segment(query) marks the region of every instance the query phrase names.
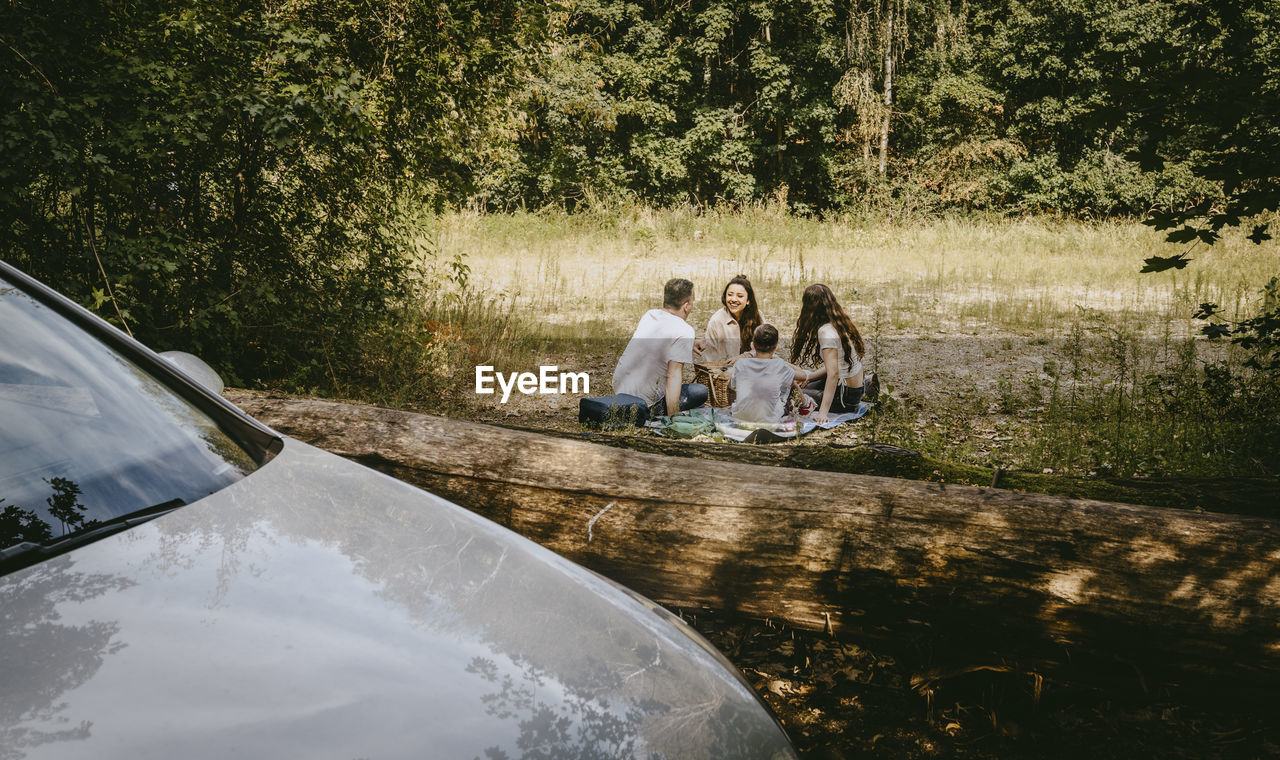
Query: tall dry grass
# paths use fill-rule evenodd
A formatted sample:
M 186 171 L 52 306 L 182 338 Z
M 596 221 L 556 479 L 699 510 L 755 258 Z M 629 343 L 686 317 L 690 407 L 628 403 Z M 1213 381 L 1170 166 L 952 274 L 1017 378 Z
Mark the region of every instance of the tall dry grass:
M 669 277 L 684 276 L 693 281 L 701 297 L 691 321 L 710 315 L 725 280 L 740 272 L 752 278 L 767 315 L 781 323 L 793 323 L 801 290 L 813 282 L 826 282 L 840 295 L 855 318 L 866 323 L 879 307 L 895 329 L 943 326 L 987 326 L 1066 333 L 1077 306 L 1143 317 L 1155 328 L 1164 319 L 1183 320 L 1203 300 L 1239 308 L 1249 303 L 1262 283 L 1276 272 L 1276 248 L 1258 248 L 1236 233 L 1200 253 L 1192 268 L 1155 275 L 1138 274 L 1142 259 L 1180 250 L 1163 242 L 1162 234 L 1136 223 L 1099 224 L 1044 220 L 979 222 L 955 219 L 896 226 L 799 218 L 764 207 L 741 212 L 629 208 L 567 215 L 559 212 L 492 215 L 460 212 L 439 218 L 435 234 L 439 257 L 463 256 L 470 267 L 472 289 L 557 325 L 597 321 L 629 331 L 632 320 L 653 304 L 655 290 Z

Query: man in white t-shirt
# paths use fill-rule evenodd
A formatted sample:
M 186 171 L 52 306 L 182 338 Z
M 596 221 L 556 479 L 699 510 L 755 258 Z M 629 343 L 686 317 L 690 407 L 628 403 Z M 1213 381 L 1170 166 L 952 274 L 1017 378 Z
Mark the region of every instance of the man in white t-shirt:
M 694 330 L 686 321 L 693 305 L 693 283 L 687 279 L 675 278 L 665 283 L 663 308 L 650 310 L 642 317 L 615 370 L 612 379 L 614 394 L 627 394 L 641 398 L 658 414 L 675 415 L 678 411 L 701 406 L 709 395 L 705 385 L 694 383 L 682 384 L 683 366 L 693 361 Z

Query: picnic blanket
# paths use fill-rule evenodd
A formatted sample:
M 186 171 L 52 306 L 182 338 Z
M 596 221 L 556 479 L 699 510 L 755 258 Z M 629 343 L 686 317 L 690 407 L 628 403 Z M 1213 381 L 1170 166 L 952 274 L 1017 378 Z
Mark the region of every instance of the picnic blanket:
M 728 440 L 755 443 L 766 443 L 793 440 L 820 428 L 826 430 L 858 419 L 865 415 L 874 404 L 867 402 L 861 402 L 857 411 L 831 415 L 826 423 L 819 424 L 808 418 L 789 415 L 776 425 L 766 425 L 738 422 L 724 409 L 715 409 L 707 405 L 683 412 L 671 418 L 661 417 L 650 421 L 646 426 L 665 436 L 689 438 L 717 432 Z

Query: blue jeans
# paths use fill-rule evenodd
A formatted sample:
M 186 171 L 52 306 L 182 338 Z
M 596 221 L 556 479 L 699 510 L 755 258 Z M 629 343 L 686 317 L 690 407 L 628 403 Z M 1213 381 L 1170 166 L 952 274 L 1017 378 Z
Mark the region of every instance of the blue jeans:
M 705 404 L 709 397 L 709 390 L 706 385 L 699 383 L 686 383 L 682 385 L 679 403 L 679 410 L 683 411 L 699 407 Z M 661 396 L 651 408 L 651 416 L 667 416 L 667 410 L 665 396 Z

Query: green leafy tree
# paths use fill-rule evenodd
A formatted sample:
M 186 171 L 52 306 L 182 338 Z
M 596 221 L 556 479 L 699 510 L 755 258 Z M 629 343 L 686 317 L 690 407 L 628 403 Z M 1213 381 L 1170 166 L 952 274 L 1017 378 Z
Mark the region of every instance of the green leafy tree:
M 1134 108 L 1142 138 L 1136 156 L 1148 166 L 1161 167 L 1181 156 L 1189 156 L 1194 173 L 1220 186 L 1222 195 L 1191 204 L 1167 205 L 1154 211 L 1148 222 L 1158 229 L 1169 229 L 1168 241 L 1181 244 L 1214 244 L 1225 227 L 1234 227 L 1280 207 L 1280 4 L 1272 0 L 1232 0 L 1221 3 L 1190 3 L 1177 5 L 1170 24 L 1173 42 L 1159 55 L 1151 52 L 1141 88 L 1134 88 Z M 1148 262 L 1148 271 L 1186 267 L 1189 252 Z M 1270 239 L 1269 226 L 1264 222 L 1253 225 L 1249 239 L 1260 244 Z
M 505 3 L 378 2 L 371 5 L 233 0 L 45 3 L 15 0 L 0 8 L 0 239 L 7 258 L 125 326 L 152 346 L 196 351 L 236 380 L 318 385 L 335 377 L 410 285 L 408 211 L 466 193 L 470 155 L 481 138 L 478 109 L 498 86 L 507 55 L 501 40 L 514 34 L 516 10 Z
M 1136 126 L 1144 138 L 1135 154 L 1147 166 L 1160 167 L 1182 156 L 1189 156 L 1192 172 L 1222 189 L 1220 194 L 1195 203 L 1169 204 L 1154 210 L 1145 223 L 1168 232 L 1167 241 L 1185 246 L 1180 254 L 1146 259 L 1144 273 L 1186 268 L 1196 247 L 1217 243 L 1224 228 L 1250 224 L 1249 240 L 1263 245 L 1272 239 L 1268 217 L 1280 208 L 1280 4 L 1272 0 L 1231 0 L 1221 3 L 1188 3 L 1174 6 L 1171 25 L 1173 43 L 1162 56 L 1150 54 L 1142 88 L 1135 93 Z M 1251 352 L 1250 366 L 1275 374 L 1280 368 L 1280 303 L 1276 278 L 1263 287 L 1263 300 L 1257 315 L 1225 319 L 1216 303 L 1201 304 L 1196 316 L 1206 321 L 1203 332 L 1213 338 L 1227 337 Z

